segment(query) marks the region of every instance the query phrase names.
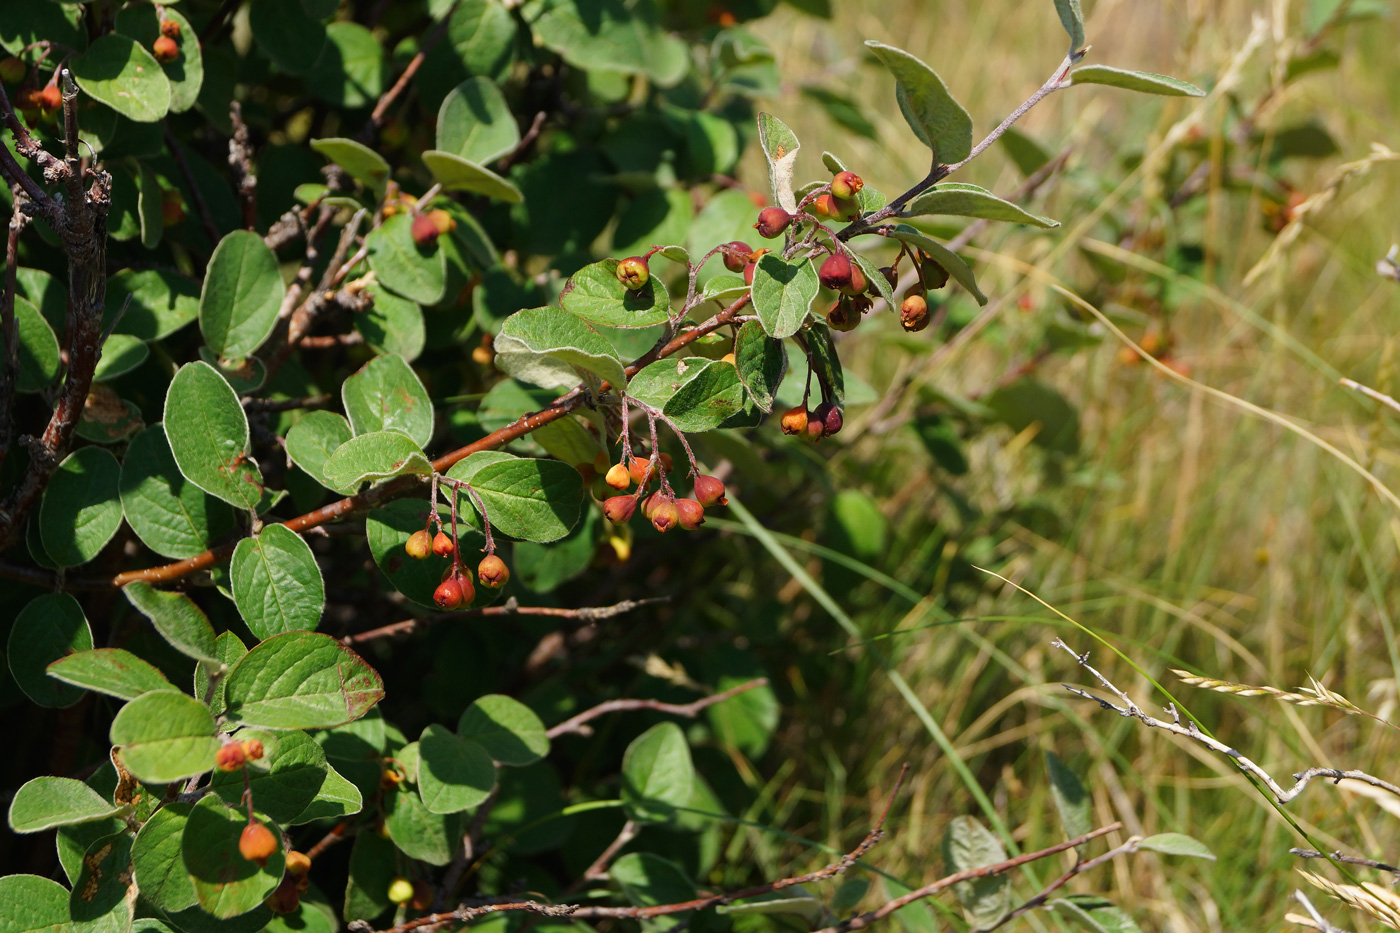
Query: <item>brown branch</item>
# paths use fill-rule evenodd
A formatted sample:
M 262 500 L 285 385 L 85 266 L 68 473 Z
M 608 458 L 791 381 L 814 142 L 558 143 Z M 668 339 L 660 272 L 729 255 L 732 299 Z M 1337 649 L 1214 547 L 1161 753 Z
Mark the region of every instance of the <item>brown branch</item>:
M 577 909 L 570 905 L 548 905 L 533 901 L 518 901 L 459 908 L 450 912 L 429 914 L 393 927 L 383 933 L 403 933 L 420 928 L 458 921 L 468 921 L 491 913 L 513 911 L 532 913 L 553 917 L 568 917 Z M 357 920 L 347 924 L 346 928 L 349 933 L 372 933 L 372 928 L 367 921 Z
M 298 346 L 307 349 L 333 349 L 339 347 L 360 345 L 364 343 L 363 335 L 357 331 L 343 334 L 315 336 L 304 337 L 298 341 Z
M 228 163 L 242 209 L 245 229 L 255 230 L 257 225 L 257 180 L 252 168 L 253 148 L 250 141 L 248 128 L 242 116 L 240 103 L 236 99 L 230 103 L 230 118 L 234 131 L 228 145 Z
M 439 621 L 476 617 L 494 617 L 514 615 L 543 616 L 591 621 L 620 615 L 644 606 L 669 601 L 667 597 L 650 598 L 641 600 L 628 600 L 609 606 L 571 609 L 551 607 L 521 607 L 513 596 L 500 606 L 491 606 L 418 618 L 409 619 L 344 637 L 341 642 L 349 646 L 380 638 L 408 634 Z
M 0 298 L 0 330 L 3 334 L 5 343 L 5 358 L 0 369 L 0 464 L 11 448 L 13 437 L 13 403 L 17 388 L 19 369 L 19 341 L 15 311 L 18 237 L 27 219 L 21 208 L 22 192 L 18 187 L 10 186 L 14 208 L 7 232 L 5 278 L 3 294 Z
M 444 35 L 459 3 L 455 0 L 434 29 L 425 37 L 418 51 L 393 86 L 381 95 L 371 113 L 369 120 L 356 136 L 357 142 L 370 143 L 383 122 L 384 115 L 406 88 L 425 60 L 427 55 Z
M 572 733 L 588 735 L 592 730 L 584 725 L 589 721 L 612 712 L 638 710 L 649 710 L 693 718 L 706 708 L 723 702 L 735 696 L 769 683 L 765 676 L 738 685 L 720 693 L 702 698 L 687 704 L 672 704 L 650 699 L 620 699 L 603 702 L 549 729 L 546 735 L 552 740 L 560 736 Z
M 169 128 L 166 122 L 162 119 L 161 124 L 167 147 L 181 174 L 190 190 L 191 198 L 194 204 L 202 226 L 211 243 L 211 248 L 218 245 L 221 238 L 217 227 L 213 220 L 209 207 L 200 190 L 176 138 Z
M 313 861 L 328 848 L 336 843 L 348 838 L 353 834 L 347 832 L 350 828 L 351 820 L 344 820 L 334 826 L 321 839 L 305 852 L 306 856 Z

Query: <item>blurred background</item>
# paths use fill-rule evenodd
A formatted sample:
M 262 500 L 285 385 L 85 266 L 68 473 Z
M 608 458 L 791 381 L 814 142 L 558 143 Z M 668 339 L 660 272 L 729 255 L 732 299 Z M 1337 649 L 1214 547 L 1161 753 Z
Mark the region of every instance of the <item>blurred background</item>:
M 1052 750 L 1086 779 L 1098 824 L 1122 819 L 1132 833 L 1188 832 L 1212 847 L 1219 863 L 1138 855 L 1075 883 L 1125 905 L 1145 930 L 1281 929 L 1301 862 L 1288 848 L 1311 846 L 1226 759 L 1068 696 L 1060 683 L 1091 684 L 1052 638 L 1083 652 L 1151 714 L 1169 702 L 1127 664 L 1037 602 L 973 568 L 994 569 L 1116 646 L 1164 686 L 1211 731 L 1289 785 L 1289 774 L 1317 764 L 1395 775 L 1396 729 L 1363 717 L 1185 686 L 1171 670 L 1293 690 L 1316 679 L 1382 719 L 1394 719 L 1400 662 L 1393 622 L 1400 516 L 1362 477 L 1313 442 L 1148 365 L 1052 284 L 1079 294 L 1175 373 L 1274 412 L 1397 486 L 1395 413 L 1337 383 L 1344 376 L 1393 393 L 1400 286 L 1377 275 L 1375 266 L 1399 236 L 1400 163 L 1373 156 L 1372 145 L 1400 143 L 1400 30 L 1392 4 L 1280 2 L 1085 0 L 1090 62 L 1176 75 L 1213 92 L 1205 99 L 1151 97 L 1091 86 L 1055 94 L 1021 121 L 1017 147 L 996 146 L 957 177 L 1010 197 L 1024 193 L 1033 152 L 1065 161 L 1023 204 L 1064 224 L 1050 232 L 998 224 L 975 232 L 964 252 L 993 303 L 980 310 L 964 292 L 950 294 L 945 329 L 905 336 L 889 314 L 871 317 L 842 353 L 873 391 L 848 411 L 843 447 L 810 453 L 835 465 L 830 489 L 816 478 L 777 505 L 741 466 L 738 492 L 773 527 L 801 537 L 804 519 L 823 514 L 821 530 L 784 545 L 849 617 L 861 638 L 844 631 L 799 577 L 739 560 L 713 573 L 736 609 L 756 598 L 805 649 L 772 672 L 807 720 L 781 726 L 764 819 L 842 847 L 866 827 L 904 760 L 913 763 L 907 805 L 877 861 L 905 881 L 935 876 L 942 829 L 955 814 L 985 815 L 978 787 L 1017 839 L 1041 842 L 1055 821 L 1044 755 Z M 836 5 L 830 23 L 785 7 L 751 27 L 774 46 L 784 93 L 769 106 L 804 142 L 796 177 L 821 177 L 820 152 L 830 148 L 877 189 L 897 193 L 927 172 L 926 156 L 893 105 L 891 81 L 861 50 L 866 37 L 902 46 L 930 63 L 973 116 L 978 139 L 1050 76 L 1066 46 L 1052 4 L 987 0 L 976 4 L 905 2 Z M 1395 808 L 1333 786 L 1313 785 L 1287 810 L 1322 848 L 1394 862 Z M 740 176 L 756 191 L 767 188 L 761 153 L 750 151 Z M 757 830 L 748 842 L 781 866 L 791 853 Z M 863 103 L 850 113 L 822 98 L 824 87 Z M 886 659 L 911 688 L 904 693 L 881 668 Z M 1292 244 L 1269 254 L 1283 228 Z

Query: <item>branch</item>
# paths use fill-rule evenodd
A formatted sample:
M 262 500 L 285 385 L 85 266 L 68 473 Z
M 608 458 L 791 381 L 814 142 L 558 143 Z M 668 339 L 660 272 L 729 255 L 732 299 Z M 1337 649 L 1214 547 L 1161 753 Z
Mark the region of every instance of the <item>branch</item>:
M 1058 639 L 1054 639 L 1050 644 L 1069 653 L 1107 689 L 1122 701 L 1122 706 L 1092 695 L 1080 688 L 1065 684 L 1066 689 L 1124 717 L 1135 718 L 1150 728 L 1157 728 L 1195 741 L 1233 760 L 1240 769 L 1264 783 L 1280 805 L 1287 804 L 1300 795 L 1314 778 L 1327 778 L 1336 783 L 1344 779 L 1357 780 L 1400 797 L 1400 787 L 1360 771 L 1315 767 L 1293 774 L 1295 784 L 1286 790 L 1264 769 L 1235 749 L 1201 732 L 1193 721 L 1183 726 L 1174 705 L 1166 708 L 1172 718 L 1171 722 L 1153 718 L 1144 713 L 1128 696 L 1088 663 L 1088 654 L 1079 655 Z
M 1290 848 L 1289 853 L 1304 859 L 1322 858 L 1334 862 L 1357 865 L 1391 873 L 1400 876 L 1400 868 L 1375 860 L 1346 855 L 1339 851 L 1326 854 L 1315 850 L 1298 848 Z
M 13 403 L 17 388 L 19 364 L 19 341 L 15 308 L 18 237 L 27 219 L 21 209 L 22 194 L 19 188 L 12 186 L 11 191 L 14 207 L 7 234 L 5 260 L 5 277 L 3 295 L 0 295 L 0 330 L 3 334 L 6 349 L 5 358 L 0 366 L 0 464 L 11 448 L 13 437 Z
M 382 124 L 385 113 L 394 102 L 403 92 L 422 65 L 427 55 L 445 33 L 458 6 L 458 0 L 454 1 L 437 25 L 424 39 L 416 55 L 410 61 L 393 86 L 381 95 L 372 111 L 369 120 L 356 136 L 357 142 L 370 143 Z
M 735 696 L 769 683 L 765 676 L 738 685 L 720 693 L 702 698 L 687 704 L 672 704 L 650 699 L 620 699 L 603 702 L 547 730 L 547 736 L 552 740 L 563 735 L 574 733 L 587 736 L 593 731 L 584 724 L 610 712 L 638 710 L 650 710 L 692 718 L 708 707 L 721 703 Z
M 413 618 L 344 637 L 341 642 L 349 646 L 380 638 L 412 633 L 437 621 L 477 617 L 494 617 L 514 615 L 544 616 L 592 621 L 617 616 L 644 606 L 669 601 L 668 597 L 651 598 L 640 600 L 628 600 L 609 606 L 571 609 L 551 607 L 521 607 L 512 596 L 502 606 L 491 606 L 448 613 L 422 618 Z
M 968 156 L 961 161 L 948 166 L 948 174 L 955 172 L 977 157 L 999 138 L 1017 121 L 1042 100 L 1054 92 L 1069 86 L 1068 73 L 1070 68 L 1088 52 L 1087 47 L 1067 55 L 1052 75 L 1040 88 L 1009 115 L 979 143 L 973 148 Z

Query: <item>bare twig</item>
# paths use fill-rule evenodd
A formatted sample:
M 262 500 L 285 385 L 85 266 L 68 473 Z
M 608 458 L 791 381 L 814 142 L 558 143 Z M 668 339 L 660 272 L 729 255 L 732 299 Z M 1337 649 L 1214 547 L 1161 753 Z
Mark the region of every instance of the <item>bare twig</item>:
M 386 637 L 409 634 L 440 620 L 457 620 L 473 617 L 496 617 L 516 615 L 541 616 L 592 621 L 617 616 L 644 606 L 669 601 L 665 598 L 652 598 L 640 600 L 626 600 L 610 606 L 577 608 L 539 607 L 519 606 L 513 596 L 503 604 L 405 620 L 344 637 L 342 643 L 351 645 Z
M 372 111 L 368 121 L 357 134 L 356 139 L 363 143 L 371 142 L 380 127 L 388 110 L 408 86 L 416 72 L 420 69 L 428 54 L 445 33 L 459 4 L 455 0 L 443 15 L 441 20 L 422 42 L 417 53 L 410 61 L 395 83 L 381 95 Z
M 1289 853 L 1304 859 L 1313 859 L 1320 858 L 1339 863 L 1352 864 L 1383 871 L 1400 876 L 1400 868 L 1375 860 L 1346 855 L 1339 851 L 1335 851 L 1329 854 L 1310 849 L 1290 848 Z
M 11 190 L 14 208 L 7 232 L 5 277 L 3 295 L 0 295 L 0 330 L 3 334 L 5 343 L 5 358 L 0 368 L 0 463 L 12 447 L 13 433 L 13 401 L 17 390 L 19 361 L 19 341 L 15 308 L 18 237 L 27 219 L 21 209 L 22 191 L 12 185 Z
M 1314 928 L 1322 933 L 1349 933 L 1349 932 L 1328 922 L 1318 911 L 1311 902 L 1301 890 L 1294 890 L 1294 897 L 1298 902 L 1308 913 L 1308 917 L 1291 914 L 1285 915 L 1285 920 Z
M 228 145 L 228 162 L 242 208 L 244 225 L 249 231 L 257 228 L 257 180 L 252 168 L 253 148 L 251 144 L 248 128 L 242 117 L 240 102 L 233 100 L 230 105 L 230 118 L 234 131 Z
M 1166 709 L 1172 718 L 1171 722 L 1154 718 L 1142 711 L 1128 696 L 1088 663 L 1088 653 L 1081 655 L 1056 638 L 1050 644 L 1069 653 L 1107 689 L 1121 699 L 1122 707 L 1079 688 L 1065 683 L 1066 689 L 1124 717 L 1134 718 L 1150 728 L 1157 728 L 1197 742 L 1233 760 L 1240 769 L 1260 780 L 1281 805 L 1289 803 L 1303 792 L 1307 785 L 1315 778 L 1326 778 L 1336 782 L 1346 779 L 1356 780 L 1400 797 L 1400 787 L 1361 771 L 1316 767 L 1293 774 L 1295 784 L 1286 790 L 1265 770 L 1237 750 L 1201 732 L 1193 721 L 1182 724 L 1180 715 L 1173 705 Z
M 575 889 L 587 881 L 596 881 L 608 877 L 608 869 L 613 859 L 640 831 L 640 825 L 636 822 L 629 819 L 624 824 L 617 836 L 603 851 L 585 871 L 576 884 Z
M 1395 410 L 1400 412 L 1400 402 L 1390 396 L 1362 384 L 1349 378 L 1342 378 L 1339 383 L 1344 387 L 1358 392 Z
M 768 684 L 768 679 L 761 677 L 735 686 L 720 693 L 705 697 L 687 704 L 672 704 L 650 699 L 622 699 L 606 701 L 581 712 L 548 730 L 547 735 L 551 740 L 563 735 L 574 733 L 587 736 L 592 730 L 584 725 L 593 719 L 612 712 L 637 710 L 649 710 L 693 718 L 706 708 L 723 702 L 737 695 Z
M 537 914 L 550 917 L 569 917 L 578 909 L 571 905 L 550 905 L 531 900 L 482 904 L 478 906 L 464 906 L 449 912 L 429 914 L 390 928 L 383 933 L 407 933 L 412 930 L 459 921 L 468 921 L 496 912 L 520 912 Z M 357 920 L 346 924 L 347 933 L 373 933 L 373 928 L 367 921 Z

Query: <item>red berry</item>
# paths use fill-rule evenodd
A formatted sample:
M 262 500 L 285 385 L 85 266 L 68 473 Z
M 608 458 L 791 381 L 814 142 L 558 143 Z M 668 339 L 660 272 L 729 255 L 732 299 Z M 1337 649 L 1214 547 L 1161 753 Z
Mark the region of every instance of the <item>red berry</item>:
M 173 19 L 164 19 L 160 25 L 161 36 L 174 40 L 178 39 L 181 34 L 181 28 L 179 22 Z
M 807 430 L 809 418 L 805 406 L 800 405 L 790 409 L 782 414 L 780 423 L 783 433 L 789 435 L 801 434 Z
M 237 743 L 224 744 L 216 751 L 215 760 L 215 765 L 220 771 L 231 772 L 241 769 L 246 763 L 247 757 L 241 745 Z
M 843 416 L 841 410 L 832 403 L 824 402 L 814 410 L 813 417 L 821 422 L 823 429 L 822 433 L 825 438 L 839 433 L 843 426 Z
M 850 171 L 844 171 L 835 175 L 831 184 L 831 192 L 837 199 L 852 199 L 864 186 L 863 178 Z
M 433 554 L 439 557 L 447 557 L 452 555 L 455 549 L 452 539 L 448 535 L 440 531 L 433 537 L 431 548 Z
M 410 536 L 405 545 L 405 550 L 410 557 L 416 559 L 425 559 L 433 552 L 433 541 L 427 530 L 419 530 Z
M 53 111 L 58 109 L 62 104 L 62 94 L 58 87 L 54 84 L 49 84 L 38 92 L 38 103 L 42 110 L 49 111 Z
M 707 508 L 717 505 L 726 505 L 725 486 L 718 478 L 708 475 L 698 475 L 694 482 L 694 497 L 703 507 Z
M 489 554 L 480 561 L 477 568 L 479 581 L 483 585 L 493 589 L 498 589 L 506 585 L 510 576 L 508 568 L 502 559 L 493 554 Z
M 679 524 L 684 530 L 693 530 L 705 522 L 703 506 L 695 499 L 682 498 L 675 501 Z
M 274 914 L 285 915 L 296 911 L 299 905 L 301 893 L 299 887 L 297 878 L 289 875 L 284 875 L 272 894 L 267 897 L 264 903 Z
M 239 841 L 239 850 L 242 857 L 261 866 L 265 865 L 267 861 L 278 849 L 278 843 L 275 835 L 263 824 L 251 821 L 242 831 Z
M 849 298 L 842 298 L 835 303 L 827 314 L 827 322 L 831 329 L 840 332 L 848 332 L 855 329 L 861 321 L 861 315 L 853 311 Z
M 752 251 L 748 244 L 741 241 L 732 241 L 723 245 L 721 254 L 725 268 L 734 273 L 742 273 L 747 265 L 749 255 Z
M 411 236 L 417 246 L 425 249 L 433 246 L 440 234 L 437 224 L 427 215 L 420 214 L 413 219 L 411 226 Z
M 434 603 L 440 608 L 446 610 L 455 609 L 462 605 L 465 600 L 461 578 L 452 577 L 442 582 L 435 590 L 433 594 Z
M 750 262 L 745 265 L 743 272 L 743 278 L 746 286 L 751 286 L 753 283 L 756 266 L 756 262 Z
M 661 498 L 658 493 L 653 495 L 654 501 L 650 510 L 649 519 L 658 532 L 664 533 L 670 530 L 679 523 L 680 516 L 675 499 L 671 497 Z
M 649 458 L 643 457 L 634 457 L 630 460 L 628 468 L 631 479 L 640 486 L 646 484 L 652 477 L 654 472 Z
M 608 498 L 603 505 L 606 518 L 614 524 L 623 524 L 630 520 L 636 509 L 637 501 L 635 497 L 630 495 L 621 495 Z
M 27 67 L 22 60 L 16 57 L 11 56 L 0 60 L 0 82 L 11 84 L 21 81 L 27 73 Z
M 852 285 L 852 263 L 846 255 L 840 253 L 836 253 L 828 256 L 819 269 L 818 276 L 822 286 L 832 289 L 842 289 Z
M 857 263 L 852 263 L 851 267 L 850 282 L 841 290 L 846 294 L 852 296 L 856 296 L 861 294 L 867 290 L 869 283 L 863 271 Z
M 633 256 L 619 262 L 616 271 L 617 278 L 627 289 L 635 291 L 646 285 L 649 280 L 649 266 L 646 259 L 638 256 Z
M 770 206 L 761 211 L 757 222 L 754 227 L 762 237 L 770 239 L 777 237 L 787 228 L 793 219 L 792 215 L 780 207 Z
M 900 324 L 908 332 L 920 332 L 928 326 L 930 318 L 927 302 L 922 295 L 915 293 L 906 296 L 900 307 Z
M 175 39 L 165 35 L 156 38 L 152 46 L 152 52 L 157 61 L 163 63 L 174 61 L 180 54 L 179 46 Z

